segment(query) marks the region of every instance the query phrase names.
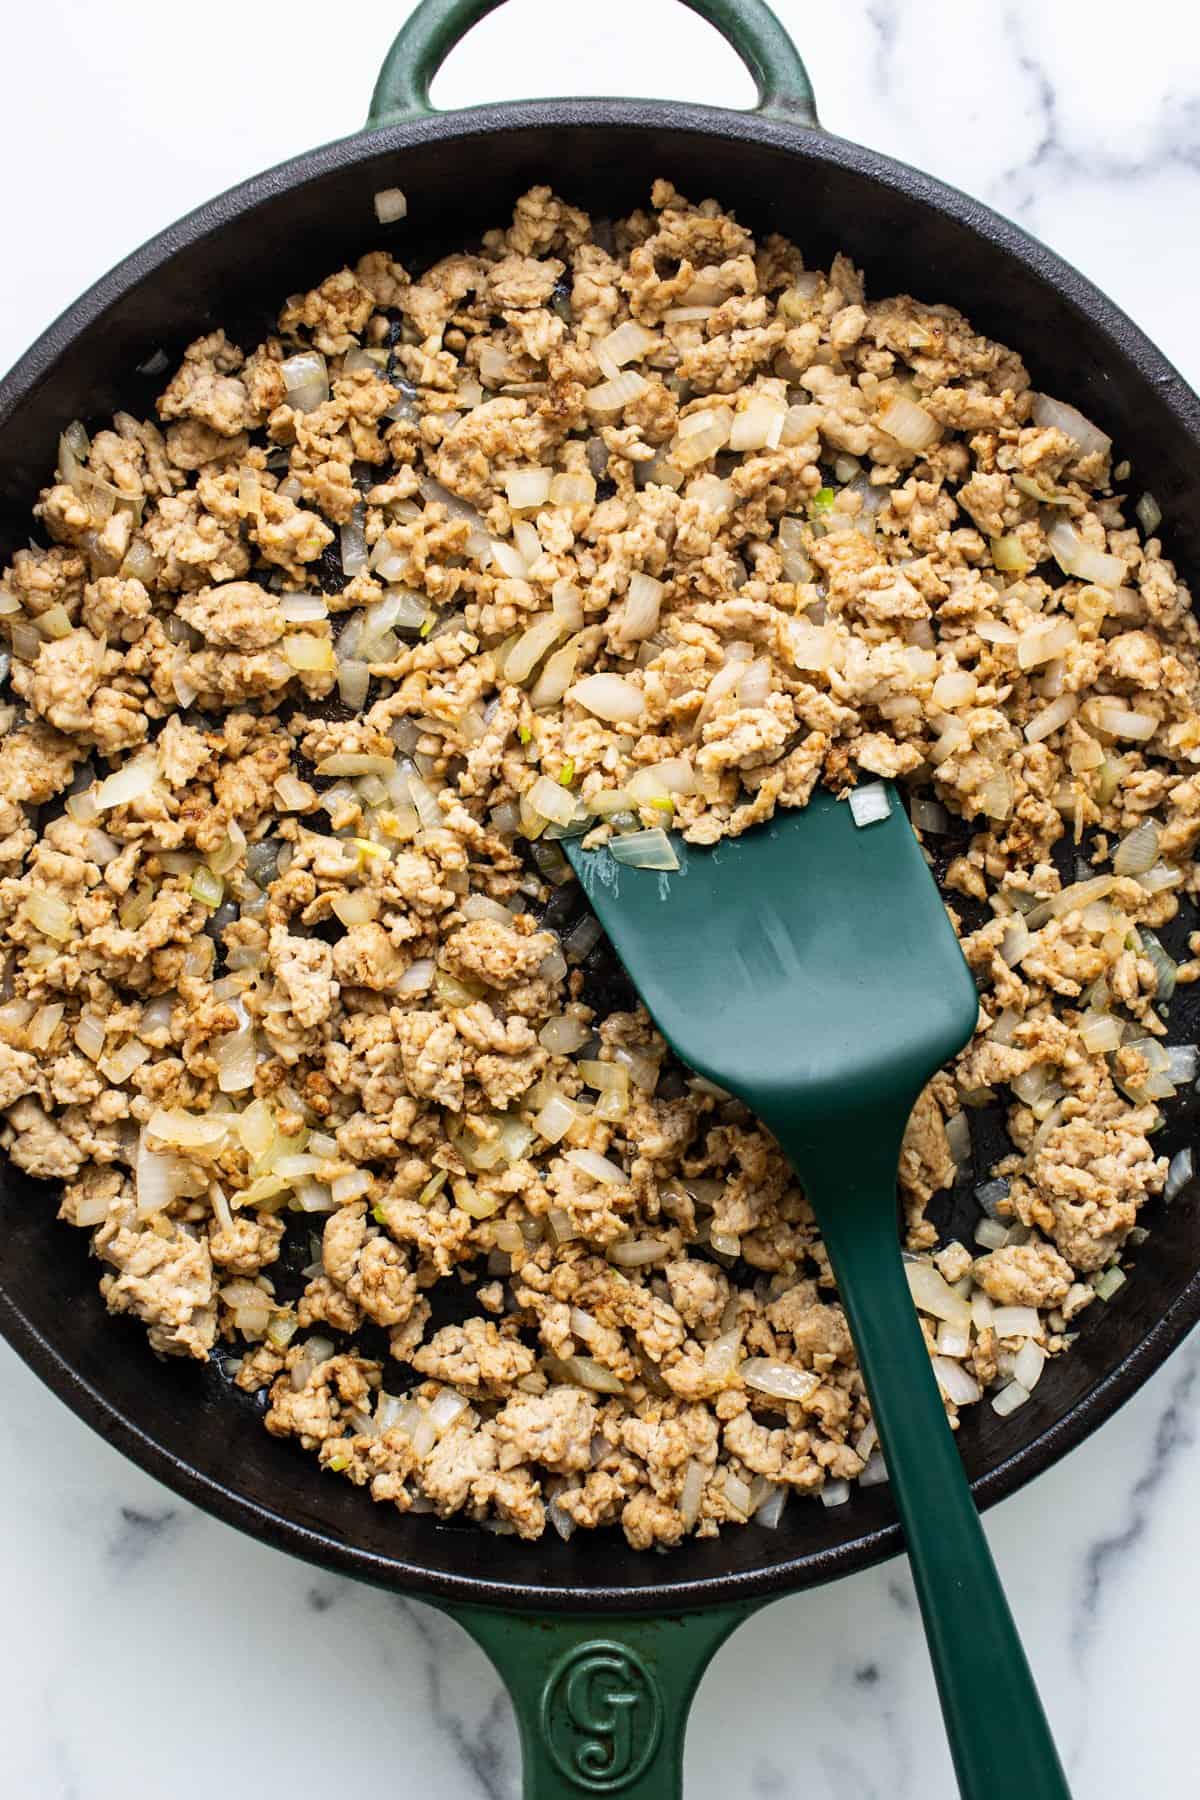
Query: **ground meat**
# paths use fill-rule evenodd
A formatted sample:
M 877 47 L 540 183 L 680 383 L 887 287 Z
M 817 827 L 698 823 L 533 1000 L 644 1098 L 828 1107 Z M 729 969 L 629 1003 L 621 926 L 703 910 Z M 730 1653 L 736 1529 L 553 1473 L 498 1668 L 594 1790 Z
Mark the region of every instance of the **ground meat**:
M 973 1275 L 988 1296 L 1001 1305 L 1017 1305 L 1053 1308 L 1064 1300 L 1072 1284 L 1071 1266 L 1049 1244 L 1029 1243 L 1001 1248 L 974 1262 Z
M 914 796 L 981 999 L 974 1041 L 919 1096 L 899 1159 L 907 1249 L 976 1304 L 963 1362 L 987 1389 L 1007 1381 L 1013 1352 L 983 1303 L 1033 1309 L 1035 1342 L 1057 1355 L 1167 1176 L 1156 1133 L 1171 1099 L 1159 1045 L 1170 1021 L 1155 934 L 1200 890 L 1200 628 L 1163 544 L 1129 526 L 1111 457 L 1044 425 L 1022 361 L 946 305 L 876 294 L 844 255 L 827 267 L 661 180 L 629 220 L 600 225 L 541 186 L 518 198 L 510 225 L 414 274 L 378 250 L 292 297 L 248 356 L 218 328 L 190 344 L 150 418 L 70 425 L 34 512 L 38 535 L 0 574 L 11 703 L 0 739 L 0 914 L 7 954 L 0 1020 L 0 1145 L 27 1174 L 60 1187 L 59 1216 L 92 1234 L 108 1307 L 140 1317 L 156 1352 L 206 1359 L 219 1339 L 237 1352 L 241 1390 L 271 1389 L 265 1424 L 386 1505 L 467 1516 L 530 1539 L 567 1520 L 658 1549 L 741 1525 L 766 1481 L 805 1496 L 861 1472 L 870 1412 L 833 1273 L 804 1194 L 764 1129 L 677 1064 L 641 1009 L 618 1010 L 556 835 L 673 827 L 698 846 L 736 835 L 828 788 L 886 776 Z M 1009 1141 L 996 1168 L 986 1255 L 938 1236 L 943 1207 L 966 1205 L 975 1108 L 1004 1107 Z M 742 1379 L 747 1357 L 778 1361 L 815 1379 L 804 1401 L 782 1405 Z M 1067 520 L 1108 584 L 1064 573 L 1047 527 Z M 1115 847 L 1137 828 L 1153 862 L 1116 877 Z
M 217 1321 L 211 1256 L 207 1242 L 179 1223 L 153 1221 L 140 1230 L 109 1220 L 95 1238 L 95 1252 L 116 1269 L 116 1276 L 106 1276 L 101 1284 L 109 1311 L 134 1313 L 148 1325 L 151 1346 L 165 1355 L 186 1355 L 205 1361 L 215 1339 Z
M 596 1421 L 595 1405 L 577 1388 L 558 1387 L 543 1396 L 519 1396 L 509 1401 L 496 1417 L 496 1432 L 501 1468 L 529 1461 L 563 1474 L 590 1468 L 592 1458 L 592 1439 Z
M 203 589 L 180 600 L 176 613 L 198 631 L 209 643 L 241 650 L 259 649 L 274 642 L 282 635 L 283 621 L 278 602 L 268 591 L 253 582 L 241 581 Z
M 443 966 L 463 980 L 475 979 L 495 987 L 508 987 L 531 976 L 552 948 L 552 940 L 544 933 L 525 934 L 489 919 L 469 922 L 447 939 L 442 958 Z
M 437 1333 L 412 1359 L 414 1367 L 424 1375 L 437 1378 L 476 1398 L 486 1393 L 501 1395 L 533 1370 L 535 1358 L 529 1348 L 509 1337 L 504 1337 L 492 1322 L 473 1317 L 461 1327 L 450 1325 Z

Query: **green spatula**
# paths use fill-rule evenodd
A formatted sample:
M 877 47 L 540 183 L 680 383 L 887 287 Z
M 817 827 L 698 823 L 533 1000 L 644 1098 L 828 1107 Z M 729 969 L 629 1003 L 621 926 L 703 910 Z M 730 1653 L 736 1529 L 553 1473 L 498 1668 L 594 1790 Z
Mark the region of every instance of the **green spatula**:
M 1065 1800 L 1067 1785 L 965 1478 L 903 1273 L 897 1230 L 896 1177 L 902 1136 L 913 1103 L 928 1078 L 968 1040 L 977 1016 L 977 993 L 930 873 L 895 794 L 888 817 L 859 829 L 847 804 L 819 792 L 805 810 L 787 814 L 735 841 L 696 851 L 676 840 L 681 869 L 668 875 L 622 865 L 607 851 L 563 845 L 606 932 L 663 1035 L 689 1066 L 742 1099 L 774 1134 L 790 1159 L 817 1215 L 857 1348 L 908 1548 L 961 1792 L 968 1800 Z

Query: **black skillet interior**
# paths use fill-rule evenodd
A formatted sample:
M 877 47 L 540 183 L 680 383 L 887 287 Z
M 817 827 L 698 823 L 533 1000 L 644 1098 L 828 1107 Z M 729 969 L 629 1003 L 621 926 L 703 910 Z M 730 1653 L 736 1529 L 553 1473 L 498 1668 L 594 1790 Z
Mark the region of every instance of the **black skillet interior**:
M 336 144 L 233 191 L 149 245 L 65 315 L 0 387 L 0 556 L 6 559 L 30 534 L 29 508 L 50 467 L 63 421 L 149 408 L 162 380 L 136 371 L 159 348 L 173 361 L 192 337 L 220 323 L 247 348 L 268 330 L 281 299 L 382 241 L 414 270 L 505 219 L 520 191 L 545 180 L 598 216 L 614 216 L 646 201 L 651 180 L 661 173 L 694 198 L 715 194 L 760 234 L 779 229 L 799 243 L 812 266 L 842 248 L 866 269 L 870 293 L 904 290 L 960 306 L 980 329 L 1020 349 L 1040 386 L 1072 400 L 1105 426 L 1163 508 L 1168 546 L 1185 571 L 1200 569 L 1200 511 L 1192 502 L 1200 451 L 1200 406 L 1144 338 L 1080 277 L 992 214 L 924 177 L 823 134 L 702 108 L 558 101 L 459 114 Z M 658 1610 L 750 1596 L 829 1578 L 899 1548 L 886 1489 L 861 1492 L 839 1510 L 793 1502 L 778 1533 L 751 1528 L 667 1557 L 636 1556 L 615 1535 L 530 1545 L 370 1505 L 359 1491 L 320 1474 L 314 1460 L 265 1434 L 253 1403 L 233 1393 L 216 1369 L 157 1362 L 137 1326 L 105 1319 L 83 1234 L 55 1224 L 53 1196 L 6 1167 L 0 1174 L 0 1326 L 44 1378 L 89 1422 L 162 1479 L 231 1521 L 293 1552 L 406 1591 L 540 1608 Z M 980 1501 L 1001 1497 L 1084 1436 L 1145 1378 L 1200 1314 L 1200 1226 L 1186 1196 L 1169 1210 L 1155 1203 L 1133 1278 L 1110 1305 L 1091 1308 L 1073 1354 L 1050 1367 L 1030 1404 L 1007 1422 L 974 1408 L 961 1437 Z M 373 191 L 394 184 L 409 195 L 409 219 L 384 231 L 373 219 Z M 1197 1006 L 1181 999 L 1171 1030 L 1176 1042 L 1197 1038 Z M 968 1181 L 947 1204 L 968 1238 L 975 1217 Z M 1163 1136 L 1166 1151 L 1188 1139 L 1187 1112 Z M 978 1181 L 992 1124 L 980 1115 Z

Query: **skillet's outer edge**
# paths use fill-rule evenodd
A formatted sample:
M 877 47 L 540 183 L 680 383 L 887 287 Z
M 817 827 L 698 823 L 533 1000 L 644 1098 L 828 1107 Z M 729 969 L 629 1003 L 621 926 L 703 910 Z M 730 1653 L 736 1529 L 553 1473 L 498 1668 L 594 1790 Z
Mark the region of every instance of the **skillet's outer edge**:
M 6 425 L 77 335 L 185 247 L 201 243 L 256 206 L 315 177 L 418 145 L 457 144 L 513 129 L 610 127 L 700 135 L 715 144 L 764 143 L 794 155 L 798 163 L 849 169 L 915 200 L 997 247 L 1067 299 L 1160 394 L 1200 452 L 1200 400 L 1134 322 L 1072 266 L 982 203 L 887 157 L 822 132 L 755 115 L 675 103 L 603 100 L 565 100 L 498 105 L 430 117 L 341 140 L 277 166 L 217 196 L 136 250 L 60 315 L 0 383 L 0 430 Z M 420 1597 L 529 1611 L 670 1614 L 710 1605 L 746 1602 L 829 1580 L 884 1559 L 902 1548 L 898 1525 L 887 1525 L 827 1551 L 715 1578 L 663 1582 L 634 1589 L 498 1582 L 442 1573 L 366 1551 L 257 1504 L 163 1448 L 85 1379 L 23 1313 L 0 1282 L 0 1330 L 25 1361 L 72 1410 L 145 1471 L 231 1525 L 312 1563 Z M 981 1508 L 1009 1495 L 1084 1439 L 1138 1389 L 1200 1319 L 1199 1268 L 1176 1299 L 1120 1364 L 1032 1442 L 1015 1451 L 972 1485 Z

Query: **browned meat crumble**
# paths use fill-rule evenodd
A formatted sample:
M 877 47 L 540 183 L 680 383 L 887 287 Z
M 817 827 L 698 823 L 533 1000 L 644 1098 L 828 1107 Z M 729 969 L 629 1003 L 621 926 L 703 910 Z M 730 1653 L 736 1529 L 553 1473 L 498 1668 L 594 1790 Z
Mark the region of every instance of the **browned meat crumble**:
M 207 1359 L 218 1345 L 243 1390 L 269 1390 L 265 1424 L 401 1511 L 461 1512 L 522 1537 L 616 1523 L 641 1548 L 777 1514 L 790 1490 L 833 1500 L 880 1456 L 846 1324 L 810 1211 L 778 1149 L 743 1108 L 673 1065 L 644 1013 L 608 994 L 556 834 L 677 830 L 705 844 L 807 800 L 815 785 L 898 777 L 947 886 L 982 999 L 977 1037 L 913 1112 L 901 1168 L 913 1286 L 951 1415 L 994 1388 L 1002 1411 L 1024 1396 L 1085 1305 L 1111 1292 L 1140 1207 L 1168 1175 L 1152 1138 L 1189 1057 L 1162 1049 L 1174 965 L 1154 936 L 1194 889 L 1200 802 L 1197 628 L 1146 498 L 1134 529 L 1107 438 L 1069 406 L 1033 393 L 1022 361 L 947 306 L 868 295 L 844 256 L 822 272 L 778 236 L 760 243 L 713 200 L 694 206 L 660 180 L 648 210 L 608 227 L 537 187 L 518 201 L 511 226 L 414 278 L 382 250 L 286 302 L 274 337 L 247 354 L 217 330 L 190 346 L 148 421 L 123 412 L 92 436 L 72 425 L 35 513 L 47 546 L 19 550 L 0 582 L 12 691 L 0 747 L 0 894 L 9 987 L 0 1011 L 0 1138 L 15 1164 L 58 1185 L 63 1218 L 91 1232 L 108 1307 L 141 1318 L 156 1352 Z M 968 1107 L 1005 1103 L 1012 1149 L 993 1171 L 977 1243 L 941 1242 L 925 1211 L 963 1164 Z

